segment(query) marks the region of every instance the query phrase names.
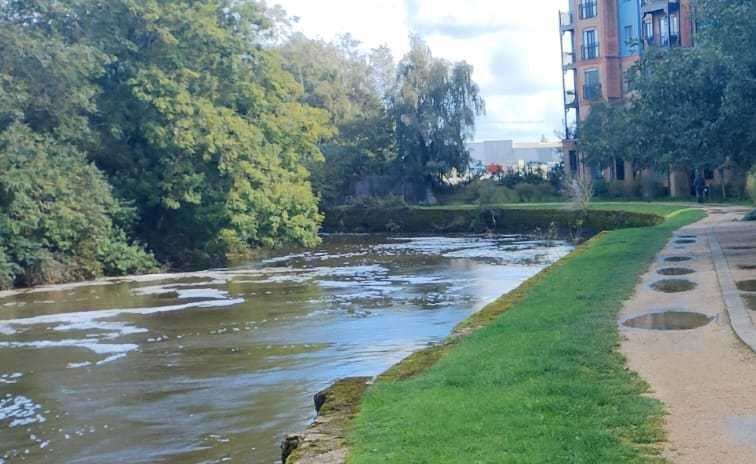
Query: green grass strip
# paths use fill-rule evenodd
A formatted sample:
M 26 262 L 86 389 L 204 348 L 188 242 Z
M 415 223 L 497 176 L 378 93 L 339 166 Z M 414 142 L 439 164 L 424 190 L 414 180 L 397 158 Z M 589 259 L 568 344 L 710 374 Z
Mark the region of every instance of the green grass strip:
M 661 423 L 663 405 L 643 394 L 648 389 L 638 376 L 626 369 L 624 359 L 617 351 L 619 336 L 616 317 L 625 300 L 630 297 L 639 279 L 674 231 L 705 216 L 701 210 L 684 210 L 670 215 L 665 223 L 655 227 L 614 231 L 599 235 L 553 267 L 527 290 L 527 294 L 490 324 L 458 342 L 430 368 L 409 379 L 377 382 L 366 395 L 350 436 L 351 464 L 386 463 L 545 463 L 625 463 L 660 461 L 656 445 L 664 438 Z

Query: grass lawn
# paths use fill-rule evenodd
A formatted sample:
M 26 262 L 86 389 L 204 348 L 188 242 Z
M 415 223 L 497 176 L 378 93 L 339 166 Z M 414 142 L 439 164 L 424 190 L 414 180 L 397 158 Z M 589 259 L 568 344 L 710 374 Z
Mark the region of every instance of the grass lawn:
M 675 230 L 703 217 L 703 211 L 685 210 L 669 216 L 664 224 L 646 229 L 628 229 L 601 234 L 541 275 L 527 289 L 523 297 L 487 326 L 460 341 L 431 368 L 409 379 L 379 382 L 367 392 L 350 436 L 352 464 L 377 463 L 601 463 L 649 462 L 657 459 L 654 445 L 663 439 L 661 404 L 643 395 L 646 387 L 636 375 L 626 370 L 622 356 L 616 350 L 619 341 L 616 316 L 641 275 Z M 671 212 L 683 206 L 626 203 L 627 208 L 646 206 L 645 212 Z

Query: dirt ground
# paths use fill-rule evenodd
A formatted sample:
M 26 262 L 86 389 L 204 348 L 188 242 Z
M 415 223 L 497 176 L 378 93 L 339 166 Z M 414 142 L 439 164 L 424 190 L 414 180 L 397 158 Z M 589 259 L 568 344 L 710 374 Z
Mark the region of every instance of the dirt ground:
M 637 288 L 635 296 L 627 302 L 620 316 L 620 323 L 642 314 L 672 310 L 701 313 L 713 318 L 708 325 L 690 330 L 650 330 L 621 327 L 622 341 L 621 350 L 626 357 L 630 368 L 640 374 L 651 386 L 651 395 L 665 403 L 667 413 L 665 426 L 668 434 L 668 441 L 664 448 L 664 456 L 674 463 L 756 464 L 756 354 L 736 336 L 731 327 L 711 248 L 710 233 L 714 234 L 727 258 L 726 262 L 735 281 L 756 279 L 756 270 L 749 269 L 756 261 L 756 223 L 733 222 L 742 214 L 737 209 L 720 208 L 712 211 L 707 219 L 681 230 L 663 251 Z M 692 290 L 676 293 L 663 293 L 650 288 L 654 282 L 669 278 L 690 280 L 698 285 Z M 691 268 L 695 273 L 678 277 L 661 276 L 657 270 L 670 267 Z M 669 262 L 665 259 L 672 256 L 692 257 L 689 262 Z M 695 235 L 695 243 L 679 243 L 685 235 Z M 752 322 L 756 317 L 756 312 L 747 309 Z

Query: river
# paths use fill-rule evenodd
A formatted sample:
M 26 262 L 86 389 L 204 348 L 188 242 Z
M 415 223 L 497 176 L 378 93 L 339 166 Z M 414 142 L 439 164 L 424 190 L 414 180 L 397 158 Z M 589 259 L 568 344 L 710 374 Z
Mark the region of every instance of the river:
M 444 338 L 456 324 L 572 250 L 566 242 L 540 241 L 518 236 L 391 237 L 370 235 L 327 236 L 318 249 L 275 256 L 221 270 L 104 280 L 0 294 L 0 464 L 20 462 L 81 464 L 134 463 L 273 463 L 279 459 L 278 443 L 285 433 L 304 429 L 313 416 L 312 395 L 343 376 L 375 376 L 414 351 Z

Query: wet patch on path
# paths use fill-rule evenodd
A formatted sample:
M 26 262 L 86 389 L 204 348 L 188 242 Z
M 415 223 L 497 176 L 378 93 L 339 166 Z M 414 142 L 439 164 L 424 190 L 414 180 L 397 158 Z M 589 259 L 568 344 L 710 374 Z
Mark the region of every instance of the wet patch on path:
M 663 268 L 658 270 L 658 274 L 666 276 L 678 276 L 689 275 L 695 273 L 693 269 L 678 267 L 671 267 L 667 268 Z
M 689 280 L 683 279 L 664 279 L 651 284 L 651 288 L 657 291 L 665 293 L 678 293 L 690 291 L 696 288 L 697 284 Z
M 654 330 L 690 330 L 702 327 L 708 325 L 713 319 L 706 315 L 699 313 L 680 311 L 666 311 L 664 312 L 650 313 L 628 319 L 623 322 L 624 326 L 637 329 Z
M 749 280 L 741 281 L 736 283 L 737 288 L 741 291 L 748 292 L 756 292 L 756 279 L 752 279 L 754 280 Z

